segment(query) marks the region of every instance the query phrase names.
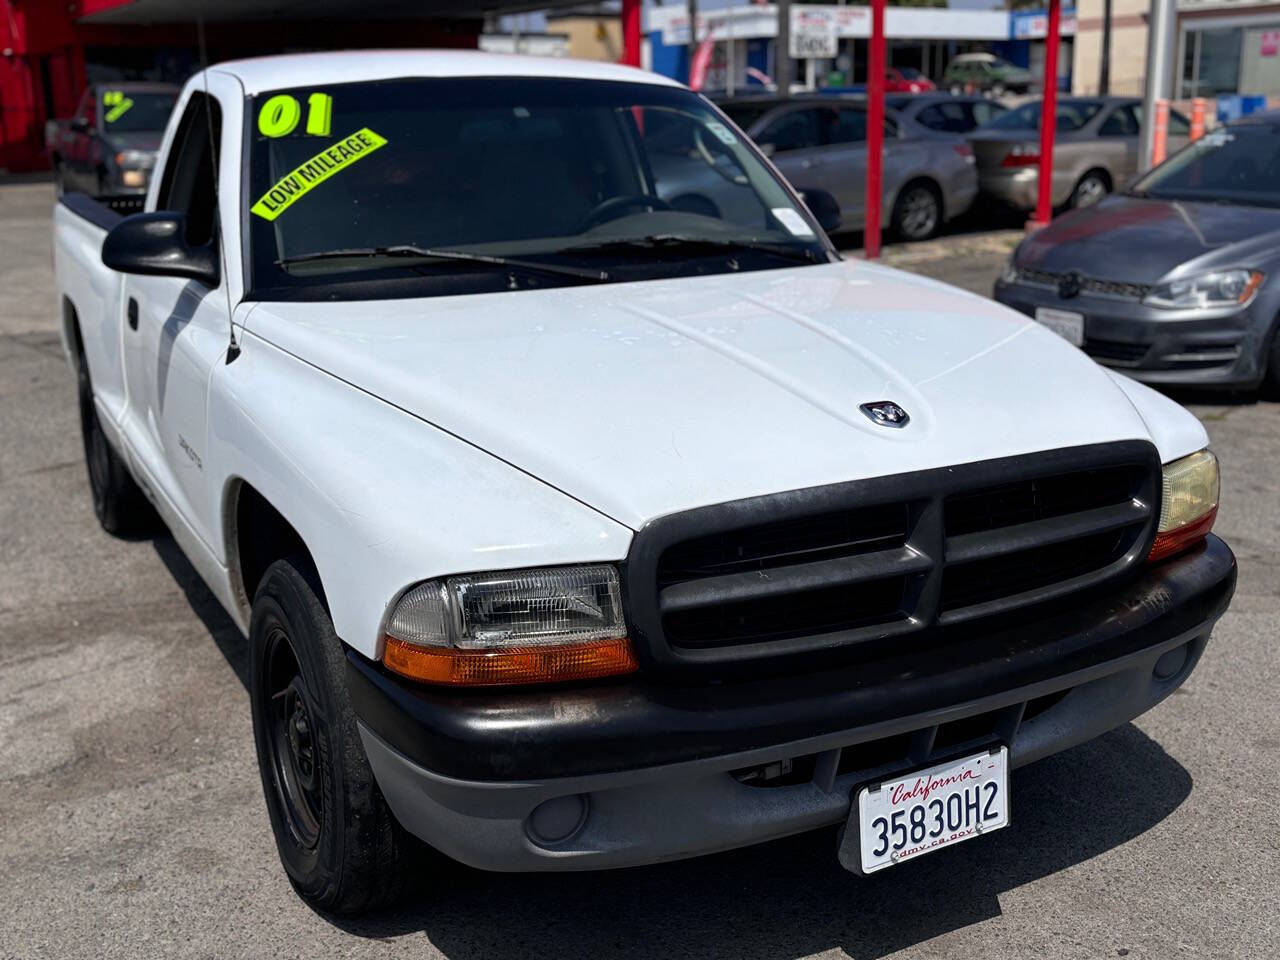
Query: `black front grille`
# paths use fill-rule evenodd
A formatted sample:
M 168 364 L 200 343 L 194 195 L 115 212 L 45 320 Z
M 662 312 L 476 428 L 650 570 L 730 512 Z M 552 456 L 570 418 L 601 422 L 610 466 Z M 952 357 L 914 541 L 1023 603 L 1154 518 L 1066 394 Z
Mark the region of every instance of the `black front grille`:
M 1118 341 L 1087 337 L 1083 346 L 1085 352 L 1096 359 L 1119 365 L 1136 365 L 1144 359 L 1150 348 L 1150 344 Z
M 1004 614 L 1099 585 L 1123 574 L 1149 550 L 1159 509 L 1159 458 L 1150 443 L 1130 442 L 1070 449 L 798 491 L 722 504 L 661 518 L 638 533 L 625 569 L 628 610 L 639 648 L 651 667 L 671 669 L 722 666 L 843 648 L 872 656 L 908 639 L 926 644 L 952 625 Z
M 1076 275 L 1075 280 L 1079 291 L 1119 299 L 1142 301 L 1150 292 L 1152 285 Z M 1020 267 L 1017 271 L 1017 278 L 1020 282 L 1041 286 L 1058 288 L 1070 274 L 1044 271 Z

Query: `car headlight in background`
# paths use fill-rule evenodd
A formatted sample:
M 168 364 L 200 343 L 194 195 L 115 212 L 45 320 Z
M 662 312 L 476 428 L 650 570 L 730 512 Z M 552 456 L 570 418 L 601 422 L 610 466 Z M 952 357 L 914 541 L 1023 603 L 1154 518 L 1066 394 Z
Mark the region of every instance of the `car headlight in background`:
M 1144 303 L 1152 306 L 1168 308 L 1243 306 L 1250 302 L 1264 279 L 1264 275 L 1260 272 L 1240 269 L 1207 273 L 1185 279 L 1171 281 L 1157 285 L 1144 299 Z
M 392 671 L 417 680 L 448 685 L 488 685 L 541 683 L 602 677 L 632 672 L 639 667 L 625 627 L 618 571 L 610 564 L 503 571 L 442 578 L 421 583 L 407 591 L 395 606 L 385 629 L 383 663 Z
M 1157 536 L 1148 558 L 1153 562 L 1180 552 L 1208 535 L 1216 518 L 1220 490 L 1218 459 L 1207 449 L 1164 465 L 1161 510 Z
M 149 169 L 154 166 L 156 157 L 155 152 L 129 149 L 118 152 L 115 156 L 116 165 L 122 168 Z

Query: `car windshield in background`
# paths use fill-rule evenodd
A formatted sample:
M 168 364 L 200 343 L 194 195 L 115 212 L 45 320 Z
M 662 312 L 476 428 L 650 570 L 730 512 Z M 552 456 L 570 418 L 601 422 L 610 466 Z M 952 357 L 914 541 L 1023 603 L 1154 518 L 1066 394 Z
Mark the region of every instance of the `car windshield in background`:
M 249 197 L 254 291 L 260 296 L 309 296 L 301 288 L 325 287 L 325 296 L 359 298 L 378 282 L 398 284 L 394 295 L 414 296 L 758 269 L 825 261 L 830 254 L 818 227 L 755 153 L 702 98 L 683 89 L 654 85 L 518 77 L 496 78 L 404 79 L 265 93 L 253 99 Z
M 1081 128 L 1098 113 L 1102 106 L 1100 101 L 1071 101 L 1058 104 L 1056 110 L 1056 131 L 1073 131 Z M 989 122 L 986 126 L 990 129 L 1037 131 L 1040 125 L 1041 105 L 1037 102 L 1030 102 L 1000 115 Z
M 1130 192 L 1134 195 L 1170 200 L 1201 201 L 1275 207 L 1280 207 L 1280 126 L 1268 124 L 1243 124 L 1217 129 L 1187 147 L 1138 181 Z
M 765 114 L 779 104 L 775 103 L 745 103 L 727 102 L 719 105 L 721 110 L 738 126 L 745 131 L 753 125 Z
M 102 115 L 106 133 L 141 132 L 157 132 L 165 129 L 176 100 L 176 95 L 171 93 L 144 92 L 106 89 L 102 93 Z

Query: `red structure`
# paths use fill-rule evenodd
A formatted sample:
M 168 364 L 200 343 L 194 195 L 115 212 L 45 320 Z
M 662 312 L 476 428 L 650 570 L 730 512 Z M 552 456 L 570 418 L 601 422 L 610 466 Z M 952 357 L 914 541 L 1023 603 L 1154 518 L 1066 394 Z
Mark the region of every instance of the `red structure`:
M 642 0 L 622 0 L 621 15 L 623 39 L 623 53 L 621 63 L 639 68 L 641 64 L 641 15 Z
M 158 80 L 181 82 L 199 67 L 196 19 L 204 16 L 210 61 L 298 50 L 362 47 L 476 47 L 482 27 L 481 12 L 463 17 L 432 14 L 433 3 L 422 2 L 423 12 L 410 19 L 403 14 L 408 4 L 394 0 L 353 0 L 326 4 L 324 18 L 297 17 L 285 23 L 264 19 L 226 20 L 226 5 L 218 0 L 186 0 L 177 6 L 164 0 L 0 0 L 0 171 L 28 171 L 48 168 L 44 147 L 44 122 L 72 115 L 88 82 L 118 80 Z M 180 8 L 184 22 L 162 22 Z M 494 0 L 484 6 L 500 11 L 503 0 Z
M 1034 228 L 1046 226 L 1052 218 L 1052 189 L 1053 153 L 1055 144 L 1058 59 L 1060 40 L 1060 0 L 1050 0 L 1045 52 L 1045 66 L 1040 125 L 1039 189 L 1037 209 L 1034 218 L 1028 226 Z
M 885 0 L 871 0 L 872 16 L 872 28 L 868 54 L 867 93 L 868 97 L 867 138 L 868 157 L 865 202 L 864 251 L 867 259 L 877 259 L 881 250 L 882 161 L 883 153 L 884 99 L 886 74 L 884 20 Z

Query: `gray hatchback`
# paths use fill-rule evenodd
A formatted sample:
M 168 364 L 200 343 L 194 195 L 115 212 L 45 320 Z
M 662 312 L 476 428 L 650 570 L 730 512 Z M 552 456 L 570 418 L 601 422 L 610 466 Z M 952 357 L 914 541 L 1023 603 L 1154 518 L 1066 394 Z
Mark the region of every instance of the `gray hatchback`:
M 1059 98 L 1057 105 L 1051 198 L 1054 207 L 1087 207 L 1114 190 L 1123 187 L 1139 169 L 1140 135 L 1143 102 L 1125 97 Z M 1038 200 L 1040 103 L 1033 100 L 1003 114 L 967 135 L 975 153 L 982 192 L 1023 210 L 1033 210 Z M 1182 115 L 1171 111 L 1167 134 L 1170 153 L 1186 144 L 1190 124 Z
M 1280 347 L 1277 343 L 1277 319 L 1280 315 L 1280 112 L 1255 116 L 1215 130 L 1140 179 L 1132 189 L 1088 209 L 1069 213 L 1022 241 L 995 286 L 994 298 L 1031 316 L 1078 345 L 1098 361 L 1146 382 L 1250 390 L 1265 384 L 1269 392 L 1280 390 Z

